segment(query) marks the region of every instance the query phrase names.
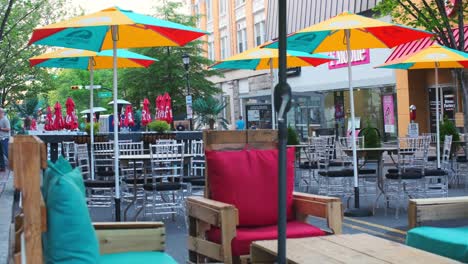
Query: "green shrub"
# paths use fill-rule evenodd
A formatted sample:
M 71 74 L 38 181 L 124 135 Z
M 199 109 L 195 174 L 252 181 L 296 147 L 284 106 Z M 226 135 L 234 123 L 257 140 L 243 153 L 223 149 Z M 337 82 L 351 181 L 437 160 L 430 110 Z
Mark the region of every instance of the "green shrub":
M 290 126 L 288 126 L 288 132 L 287 145 L 298 145 L 300 144 L 299 140 L 298 135 L 295 129 Z
M 440 132 L 440 141 L 443 142 L 445 138 L 446 135 L 452 135 L 452 141 L 458 141 L 460 140 L 460 136 L 454 123 L 446 118 L 444 118 L 444 119 L 440 124 L 440 128 L 439 126 Z
M 168 131 L 171 129 L 170 125 L 165 121 L 161 120 L 158 120 L 150 122 L 147 126 L 150 131 L 155 131 L 161 133 Z
M 99 132 L 100 124 L 96 122 L 94 124 L 94 135 L 98 133 Z M 88 123 L 85 126 L 85 130 L 88 134 L 89 136 L 91 133 L 91 125 L 92 124 Z
M 366 123 L 366 127 L 361 130 L 359 134 L 359 136 L 364 136 L 364 147 L 367 148 L 376 148 L 381 147 L 381 141 L 380 134 L 377 128 L 373 127 L 370 122 L 369 119 Z

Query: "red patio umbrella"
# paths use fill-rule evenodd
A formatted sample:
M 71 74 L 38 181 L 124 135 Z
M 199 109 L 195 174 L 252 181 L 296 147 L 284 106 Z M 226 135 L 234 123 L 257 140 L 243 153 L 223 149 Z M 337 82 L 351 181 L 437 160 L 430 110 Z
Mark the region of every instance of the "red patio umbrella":
M 146 97 L 143 102 L 142 116 L 141 121 L 143 126 L 145 126 L 149 123 L 151 122 L 151 116 L 149 108 L 150 102 Z
M 67 114 L 66 116 L 64 125 L 65 129 L 72 130 L 74 130 L 78 128 L 78 122 L 77 117 L 75 111 L 75 104 L 72 98 L 70 97 L 68 97 L 66 103 L 66 110 Z
M 155 120 L 163 120 L 164 106 L 164 100 L 163 96 L 159 95 L 156 99 L 156 111 Z
M 173 120 L 172 107 L 171 99 L 170 95 L 166 92 L 163 97 L 164 101 L 164 119 L 167 123 L 171 124 Z
M 50 106 L 48 106 L 46 112 L 46 116 L 44 129 L 48 131 L 54 130 L 53 124 L 53 120 L 52 111 Z
M 124 126 L 126 127 L 133 126 L 135 125 L 134 121 L 134 117 L 132 107 L 131 105 L 127 105 L 126 107 L 124 121 Z
M 64 122 L 62 114 L 62 107 L 60 103 L 58 102 L 55 103 L 54 110 L 55 110 L 54 115 L 53 126 L 54 130 L 60 130 L 64 128 Z
M 36 119 L 33 118 L 31 121 L 30 131 L 31 130 L 35 130 L 33 131 L 37 130 L 37 126 Z

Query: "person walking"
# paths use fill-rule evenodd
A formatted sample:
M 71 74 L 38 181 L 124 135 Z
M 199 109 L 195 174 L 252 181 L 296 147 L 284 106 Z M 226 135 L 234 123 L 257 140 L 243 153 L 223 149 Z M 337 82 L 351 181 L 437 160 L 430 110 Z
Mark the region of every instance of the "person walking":
M 5 170 L 5 156 L 8 160 L 8 146 L 10 134 L 10 123 L 8 119 L 5 114 L 5 110 L 2 108 L 0 108 L 0 139 L 1 143 L 0 150 L 0 172 L 6 171 Z
M 239 118 L 236 122 L 236 129 L 239 130 L 244 130 L 245 128 L 245 122 L 242 117 L 243 116 L 239 116 Z

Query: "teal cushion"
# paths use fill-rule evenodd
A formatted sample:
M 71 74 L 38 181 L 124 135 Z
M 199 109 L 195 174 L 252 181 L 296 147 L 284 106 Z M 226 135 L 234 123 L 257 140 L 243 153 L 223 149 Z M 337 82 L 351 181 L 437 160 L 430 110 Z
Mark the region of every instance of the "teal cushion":
M 43 193 L 44 199 L 47 199 L 48 192 L 48 188 L 55 183 L 59 177 L 66 175 L 68 177 L 75 183 L 83 195 L 86 196 L 84 184 L 82 174 L 78 168 L 73 169 L 71 165 L 68 160 L 67 160 L 62 156 L 60 156 L 55 163 L 48 161 L 48 168 L 44 177 L 43 188 Z
M 167 254 L 163 252 L 157 252 L 149 251 L 147 252 L 133 252 L 117 253 L 101 255 L 100 259 L 99 264 L 144 264 L 148 263 L 161 264 L 178 264 L 172 257 Z
M 425 226 L 423 227 L 418 227 L 410 230 L 407 235 L 406 244 L 413 247 L 450 258 L 463 262 L 468 262 L 468 226 L 462 227 L 449 228 L 431 227 Z
M 52 178 L 54 181 L 49 182 L 48 195 L 46 202 L 47 210 L 47 231 L 45 234 L 45 262 L 57 264 L 93 264 L 98 263 L 99 257 L 99 244 L 91 220 L 84 195 L 71 178 L 74 171 L 59 177 Z

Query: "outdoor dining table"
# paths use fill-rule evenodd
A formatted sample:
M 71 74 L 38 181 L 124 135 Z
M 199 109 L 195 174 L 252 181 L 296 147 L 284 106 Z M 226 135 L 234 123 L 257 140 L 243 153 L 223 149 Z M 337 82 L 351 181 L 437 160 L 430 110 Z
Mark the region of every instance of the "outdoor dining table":
M 147 153 L 147 150 L 142 152 L 146 154 L 125 155 L 121 155 L 119 156 L 119 160 L 124 161 L 133 161 L 133 199 L 127 206 L 124 211 L 124 221 L 126 221 L 129 208 L 136 203 L 137 199 L 137 175 L 136 170 L 137 172 L 136 164 L 138 161 L 142 161 L 146 163 L 152 159 L 154 155 Z M 180 154 L 165 154 L 164 157 L 167 158 L 177 158 L 183 156 Z M 184 165 L 188 159 L 190 159 L 195 155 L 191 154 L 185 153 L 183 155 L 184 161 Z M 142 209 L 139 209 L 135 215 L 135 222 L 140 212 L 141 214 Z
M 377 157 L 377 186 L 379 190 L 379 194 L 377 196 L 373 206 L 373 212 L 376 205 L 381 196 L 385 194 L 384 185 L 383 161 L 383 155 L 386 151 L 390 155 L 397 153 L 399 147 L 393 146 L 387 146 L 372 148 L 356 148 L 358 158 L 363 158 L 367 160 L 369 156 L 370 157 Z M 342 150 L 348 155 L 352 155 L 352 149 L 346 148 Z

